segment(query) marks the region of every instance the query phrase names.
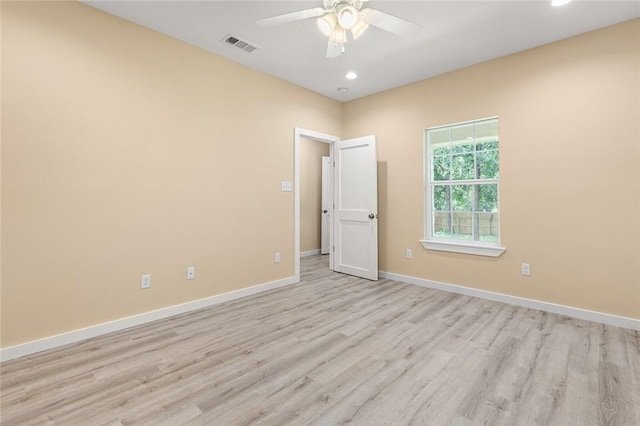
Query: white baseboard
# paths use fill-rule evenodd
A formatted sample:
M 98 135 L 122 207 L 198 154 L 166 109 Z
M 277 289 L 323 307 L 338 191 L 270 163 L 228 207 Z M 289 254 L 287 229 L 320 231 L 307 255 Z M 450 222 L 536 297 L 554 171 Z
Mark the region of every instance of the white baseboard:
M 562 305 L 514 296 L 456 285 L 444 283 L 392 273 L 380 271 L 379 277 L 440 290 L 452 293 L 456 293 L 509 304 L 529 308 L 535 309 L 581 319 L 640 331 L 640 320 L 626 317 L 619 316 Z
M 197 300 L 152 311 L 64 333 L 25 343 L 0 349 L 0 362 L 9 360 L 88 339 L 146 323 L 218 304 L 281 287 L 297 283 L 296 277 L 289 277 L 283 279 Z
M 317 250 L 312 250 L 301 252 L 300 255 L 301 258 L 310 256 L 319 255 L 321 254 L 321 250 L 319 249 L 315 249 Z
M 0 362 L 9 360 L 88 339 L 176 315 L 211 306 L 262 292 L 297 283 L 296 277 L 289 277 L 283 279 L 181 304 L 168 307 L 76 330 L 5 348 L 0 349 Z M 380 271 L 379 276 L 383 278 L 459 294 L 471 296 L 549 312 L 601 323 L 640 331 L 640 320 L 608 314 L 541 301 L 513 296 L 451 284 L 442 283 L 414 277 Z

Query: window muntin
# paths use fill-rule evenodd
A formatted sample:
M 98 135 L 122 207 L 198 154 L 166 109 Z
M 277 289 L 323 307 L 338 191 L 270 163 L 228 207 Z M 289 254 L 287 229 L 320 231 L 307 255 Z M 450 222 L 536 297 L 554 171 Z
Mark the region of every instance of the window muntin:
M 445 241 L 449 243 L 459 243 L 479 245 L 498 245 L 500 241 L 499 234 L 499 205 L 498 201 L 499 175 L 499 152 L 498 117 L 475 121 L 426 129 L 426 190 L 427 194 L 426 237 L 429 242 Z

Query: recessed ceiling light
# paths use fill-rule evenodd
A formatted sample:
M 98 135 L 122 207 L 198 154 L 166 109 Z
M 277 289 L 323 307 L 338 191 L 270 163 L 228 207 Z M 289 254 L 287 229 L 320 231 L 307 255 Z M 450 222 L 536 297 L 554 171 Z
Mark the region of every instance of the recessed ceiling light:
M 551 5 L 555 7 L 557 7 L 562 6 L 572 1 L 570 0 L 552 0 Z
M 357 74 L 355 72 L 351 71 L 344 76 L 348 79 L 352 80 L 357 78 Z

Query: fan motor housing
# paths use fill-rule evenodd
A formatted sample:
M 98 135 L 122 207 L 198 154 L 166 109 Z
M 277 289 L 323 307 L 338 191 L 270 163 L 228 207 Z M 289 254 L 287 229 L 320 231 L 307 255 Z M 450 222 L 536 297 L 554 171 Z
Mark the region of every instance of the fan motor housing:
M 326 10 L 336 10 L 340 5 L 351 6 L 358 10 L 362 9 L 363 1 L 361 0 L 323 0 L 323 5 Z

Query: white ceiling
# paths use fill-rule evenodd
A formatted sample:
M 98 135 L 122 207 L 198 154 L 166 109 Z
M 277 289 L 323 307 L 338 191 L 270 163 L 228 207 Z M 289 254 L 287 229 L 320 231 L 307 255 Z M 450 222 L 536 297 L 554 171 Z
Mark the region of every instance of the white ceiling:
M 407 39 L 371 26 L 359 40 L 347 42 L 345 55 L 331 59 L 326 58 L 327 39 L 318 31 L 314 18 L 263 29 L 255 24 L 256 20 L 284 13 L 322 6 L 322 0 L 274 1 L 156 1 L 152 0 L 134 1 L 111 0 L 107 1 L 83 1 L 89 5 L 178 39 L 246 66 L 283 79 L 340 101 L 347 101 L 512 53 L 521 51 L 634 18 L 640 17 L 640 1 L 600 1 L 576 0 L 560 8 L 551 7 L 549 0 L 521 1 L 407 1 L 371 0 L 366 6 L 419 24 L 423 28 L 415 35 Z M 222 42 L 230 34 L 260 47 L 252 53 L 247 53 Z M 352 69 L 360 76 L 352 81 L 346 79 L 344 74 Z M 337 92 L 339 87 L 349 88 L 347 93 Z

